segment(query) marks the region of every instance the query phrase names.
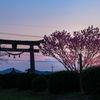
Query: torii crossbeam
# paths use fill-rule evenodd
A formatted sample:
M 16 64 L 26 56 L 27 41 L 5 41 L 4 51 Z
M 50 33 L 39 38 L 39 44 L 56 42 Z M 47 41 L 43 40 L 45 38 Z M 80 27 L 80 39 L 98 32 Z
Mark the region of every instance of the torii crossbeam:
M 35 74 L 35 67 L 34 56 L 34 52 L 39 52 L 39 49 L 34 49 L 34 46 L 36 46 L 40 45 L 40 41 L 26 41 L 12 40 L 8 40 L 0 39 L 0 44 L 11 44 L 12 46 L 12 48 L 0 48 L 0 51 L 8 51 L 21 52 L 30 52 L 30 72 L 34 72 Z M 28 45 L 31 47 L 28 49 L 17 49 L 17 45 Z

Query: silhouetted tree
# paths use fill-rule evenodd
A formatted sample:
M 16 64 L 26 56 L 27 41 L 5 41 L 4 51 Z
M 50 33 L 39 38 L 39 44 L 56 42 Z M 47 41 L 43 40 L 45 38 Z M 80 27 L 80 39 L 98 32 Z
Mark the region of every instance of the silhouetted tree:
M 49 36 L 44 35 L 44 40 L 41 41 L 41 45 L 39 46 L 40 50 L 41 51 L 43 55 L 48 56 L 50 56 L 56 59 L 61 63 L 62 63 L 64 67 L 68 70 L 77 70 L 77 68 L 79 61 L 79 55 L 81 52 L 82 56 L 82 65 L 83 69 L 85 69 L 90 66 L 96 65 L 100 65 L 100 37 L 99 28 L 97 27 L 98 28 L 93 28 L 93 26 L 92 26 L 80 31 L 74 32 L 73 31 L 73 36 L 70 35 L 72 34 L 65 32 L 67 31 L 61 31 L 63 32 L 57 31 L 56 31 Z
M 0 46 L 0 61 L 3 62 L 8 62 L 8 60 L 3 58 L 6 54 L 7 56 L 7 53 L 6 52 L 2 52 L 1 49 L 1 43 Z M 4 47 L 3 46 L 3 48 L 4 48 Z

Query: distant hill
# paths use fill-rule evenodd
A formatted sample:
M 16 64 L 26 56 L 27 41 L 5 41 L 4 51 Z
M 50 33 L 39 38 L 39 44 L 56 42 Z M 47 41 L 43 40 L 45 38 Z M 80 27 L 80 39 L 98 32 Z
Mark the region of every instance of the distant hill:
M 8 69 L 1 71 L 0 70 L 0 74 L 2 74 L 11 73 L 13 70 L 14 69 L 14 71 L 20 73 L 25 73 L 21 71 L 14 68 L 9 68 Z M 53 72 L 47 71 L 41 71 L 35 70 L 35 73 L 40 74 L 38 75 L 45 74 L 51 74 Z
M 52 74 L 52 72 L 48 71 L 41 71 L 35 70 L 35 73 L 40 74 L 38 75 L 45 74 Z
M 10 68 L 2 71 L 0 71 L 0 75 L 1 74 L 11 73 L 13 70 L 13 68 Z M 19 73 L 23 73 L 23 72 L 14 68 L 14 71 Z

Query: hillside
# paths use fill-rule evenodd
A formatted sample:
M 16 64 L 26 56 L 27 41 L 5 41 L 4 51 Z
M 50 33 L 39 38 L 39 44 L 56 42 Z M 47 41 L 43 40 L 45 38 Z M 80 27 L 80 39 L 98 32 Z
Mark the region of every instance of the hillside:
M 1 71 L 0 70 L 0 74 L 2 74 L 11 73 L 13 70 L 13 68 L 8 68 L 8 69 Z M 44 74 L 51 74 L 53 72 L 47 71 L 41 71 L 35 70 L 35 73 L 38 73 L 39 75 Z M 14 68 L 14 71 L 20 73 L 25 73 L 19 70 Z

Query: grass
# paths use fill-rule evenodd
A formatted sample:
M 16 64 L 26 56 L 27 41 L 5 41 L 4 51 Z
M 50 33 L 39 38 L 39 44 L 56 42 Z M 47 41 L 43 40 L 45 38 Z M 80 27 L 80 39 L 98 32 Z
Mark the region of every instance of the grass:
M 23 96 L 18 97 L 7 94 L 8 95 L 3 94 L 0 94 L 0 100 L 33 100 L 33 99 L 34 98 L 31 98 Z M 35 97 L 34 100 L 41 100 L 42 99 L 36 98 Z
M 99 96 L 94 96 L 90 97 L 83 92 L 79 92 L 75 93 L 77 92 L 65 94 L 51 94 L 47 91 L 41 92 L 36 92 L 32 90 L 27 90 L 21 91 L 17 89 L 13 88 L 15 89 L 4 89 L 0 88 L 0 100 L 100 100 L 100 96 L 98 95 Z

